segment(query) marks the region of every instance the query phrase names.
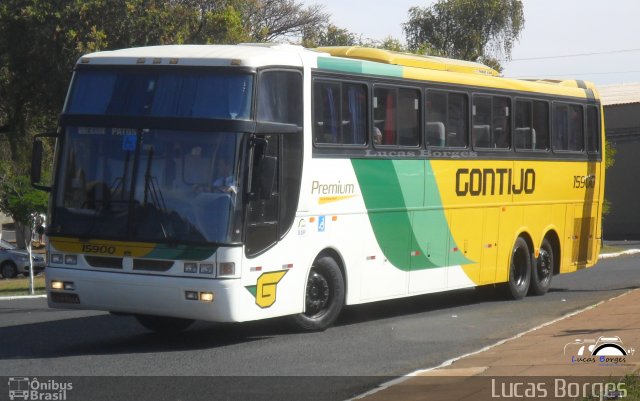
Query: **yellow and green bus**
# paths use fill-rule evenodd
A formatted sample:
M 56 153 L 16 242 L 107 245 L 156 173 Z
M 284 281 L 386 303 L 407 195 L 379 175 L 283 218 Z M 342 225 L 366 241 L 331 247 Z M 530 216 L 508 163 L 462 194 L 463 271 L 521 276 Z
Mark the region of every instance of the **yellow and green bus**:
M 89 54 L 79 59 L 57 133 L 54 177 L 51 192 L 47 279 L 48 302 L 51 307 L 101 310 L 136 316 L 143 325 L 157 331 L 183 330 L 194 320 L 237 322 L 289 315 L 301 330 L 323 330 L 334 322 L 343 306 L 476 286 L 499 285 L 512 299 L 547 293 L 553 276 L 592 266 L 599 255 L 604 181 L 602 109 L 594 85 L 581 81 L 532 81 L 507 79 L 482 64 L 356 47 L 330 47 L 311 50 L 289 45 L 242 45 L 234 46 L 158 46 Z M 36 182 L 41 155 L 36 145 L 33 171 Z

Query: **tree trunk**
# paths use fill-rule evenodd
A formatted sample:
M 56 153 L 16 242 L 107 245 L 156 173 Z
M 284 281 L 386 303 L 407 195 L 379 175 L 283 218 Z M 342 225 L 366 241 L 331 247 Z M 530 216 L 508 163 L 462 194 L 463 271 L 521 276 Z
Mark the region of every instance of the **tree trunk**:
M 29 226 L 15 220 L 15 226 L 16 246 L 20 249 L 26 249 L 28 243 L 31 239 L 31 230 Z

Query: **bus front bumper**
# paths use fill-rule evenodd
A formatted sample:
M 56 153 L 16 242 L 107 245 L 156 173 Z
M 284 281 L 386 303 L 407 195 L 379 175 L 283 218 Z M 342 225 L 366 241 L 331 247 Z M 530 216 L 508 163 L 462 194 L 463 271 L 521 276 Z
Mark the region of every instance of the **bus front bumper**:
M 235 322 L 248 320 L 247 316 L 242 315 L 241 303 L 249 299 L 250 294 L 240 283 L 240 279 L 203 279 L 197 278 L 88 271 L 76 269 L 49 267 L 45 270 L 48 306 L 53 308 L 99 310 L 127 314 L 143 314 L 222 322 Z

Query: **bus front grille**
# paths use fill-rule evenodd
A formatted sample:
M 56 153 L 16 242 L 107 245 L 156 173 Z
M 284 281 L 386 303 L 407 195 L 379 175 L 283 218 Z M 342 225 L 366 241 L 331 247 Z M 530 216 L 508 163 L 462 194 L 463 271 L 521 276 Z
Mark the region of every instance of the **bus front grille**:
M 123 268 L 122 261 L 123 263 L 123 258 L 112 257 L 92 256 L 85 256 L 86 261 L 90 266 L 98 268 L 121 269 Z
M 163 272 L 168 271 L 172 267 L 174 263 L 173 261 L 161 260 L 139 259 L 133 259 L 133 270 L 146 271 Z

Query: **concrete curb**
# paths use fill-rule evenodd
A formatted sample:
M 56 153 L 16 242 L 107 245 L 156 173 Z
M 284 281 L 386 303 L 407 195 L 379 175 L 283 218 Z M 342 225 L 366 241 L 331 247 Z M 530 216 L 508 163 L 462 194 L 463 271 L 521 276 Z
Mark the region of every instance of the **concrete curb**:
M 630 249 L 623 251 L 614 253 L 602 254 L 599 255 L 599 259 L 606 259 L 613 258 L 626 255 L 632 255 L 640 253 L 640 249 Z

